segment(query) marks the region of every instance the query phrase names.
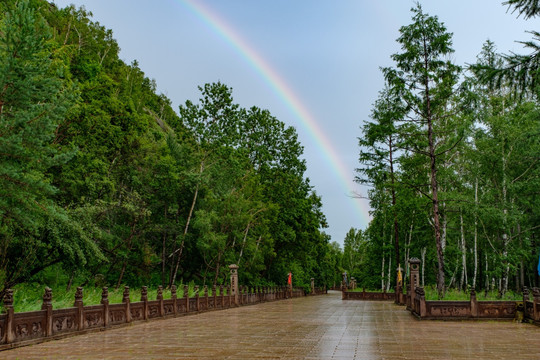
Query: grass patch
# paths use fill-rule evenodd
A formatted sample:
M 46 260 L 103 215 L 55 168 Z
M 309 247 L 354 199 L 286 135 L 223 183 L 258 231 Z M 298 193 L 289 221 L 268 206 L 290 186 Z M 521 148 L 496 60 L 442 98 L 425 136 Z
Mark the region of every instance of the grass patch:
M 41 309 L 43 296 L 46 286 L 41 284 L 33 283 L 19 284 L 14 289 L 14 302 L 13 304 L 15 312 L 21 312 L 36 311 Z M 52 303 L 53 309 L 69 308 L 74 306 L 76 287 L 75 285 L 69 292 L 64 289 L 53 289 Z M 101 303 L 102 288 L 90 287 L 83 289 L 83 305 L 97 305 Z M 109 288 L 109 304 L 122 303 L 124 287 L 123 286 L 117 289 Z M 141 288 L 130 288 L 130 302 L 138 302 L 141 298 Z M 158 287 L 148 287 L 148 300 L 154 300 L 157 298 Z M 184 285 L 177 285 L 177 298 L 184 297 Z M 194 283 L 190 283 L 188 289 L 189 297 L 195 297 Z M 163 289 L 163 299 L 171 299 L 171 294 L 170 289 Z M 199 295 L 204 297 L 204 287 L 199 287 Z M 213 296 L 210 286 L 208 292 L 209 296 Z M 219 287 L 215 291 L 219 294 Z
M 506 292 L 502 297 L 499 296 L 498 291 L 492 290 L 494 291 L 489 291 L 486 296 L 485 291 L 476 291 L 476 297 L 478 301 L 519 301 L 523 299 L 522 294 L 511 291 Z M 460 291 L 456 289 L 447 289 L 444 298 L 440 300 L 451 301 L 470 301 L 470 293 L 468 292 Z M 425 292 L 425 299 L 430 301 L 435 300 L 439 300 L 437 288 L 434 286 L 428 286 L 424 288 Z
M 373 293 L 382 293 L 386 291 L 384 291 L 380 289 L 365 289 L 366 293 L 368 292 Z M 351 292 L 363 292 L 363 289 L 361 288 L 356 288 L 354 289 L 349 289 L 346 291 Z M 391 290 L 386 292 L 386 293 L 393 293 L 394 291 L 392 288 Z
M 485 291 L 477 291 L 476 295 L 478 301 L 521 301 L 523 298 L 523 294 L 512 291 L 507 292 L 500 298 L 497 290 L 487 292 L 487 297 Z M 445 294 L 444 298 L 440 300 L 451 301 L 470 301 L 470 293 L 468 292 L 460 291 L 456 289 L 448 289 Z M 425 299 L 430 301 L 439 300 L 437 291 L 436 286 L 427 286 L 424 288 L 425 294 Z M 382 289 L 365 289 L 366 292 L 379 293 L 383 293 Z M 349 289 L 348 292 L 362 292 L 363 288 L 357 288 L 355 289 Z M 391 289 L 388 293 L 393 293 L 395 289 Z

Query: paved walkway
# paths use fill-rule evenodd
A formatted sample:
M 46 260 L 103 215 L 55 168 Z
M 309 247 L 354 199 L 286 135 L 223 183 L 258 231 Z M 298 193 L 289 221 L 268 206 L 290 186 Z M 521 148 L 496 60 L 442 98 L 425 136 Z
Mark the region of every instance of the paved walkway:
M 342 301 L 337 291 L 327 295 L 294 299 L 206 313 L 196 315 L 136 324 L 128 327 L 84 335 L 1 352 L 0 359 L 261 359 L 503 359 L 540 359 L 540 328 L 533 325 L 494 321 L 462 322 L 418 321 L 402 308 L 389 302 Z

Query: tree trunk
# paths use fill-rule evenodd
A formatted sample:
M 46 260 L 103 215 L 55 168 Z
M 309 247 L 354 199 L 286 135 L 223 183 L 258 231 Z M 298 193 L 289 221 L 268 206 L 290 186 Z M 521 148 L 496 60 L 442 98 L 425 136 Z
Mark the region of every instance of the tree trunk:
M 240 265 L 240 262 L 243 254 L 244 248 L 246 243 L 249 230 L 251 222 L 250 224 L 249 222 L 244 233 L 244 236 L 242 245 L 239 256 L 237 264 Z
M 444 255 L 441 238 L 441 232 L 439 208 L 438 190 L 437 173 L 435 144 L 433 124 L 433 115 L 431 111 L 431 100 L 430 87 L 429 83 L 430 79 L 426 75 L 424 84 L 426 105 L 426 111 L 427 129 L 430 165 L 430 183 L 432 199 L 433 218 L 433 222 L 437 252 L 438 267 L 437 280 L 437 287 L 439 298 L 443 298 L 445 289 Z M 429 64 L 430 60 L 428 57 L 427 44 L 425 39 L 424 41 L 424 68 L 429 70 Z
M 460 287 L 464 290 L 468 289 L 467 288 L 468 283 L 467 274 L 466 253 L 466 243 L 464 229 L 463 219 L 463 215 L 461 209 L 460 210 L 460 223 L 461 241 L 462 263 L 462 267 L 461 282 Z
M 426 247 L 423 247 L 421 251 L 421 259 L 422 263 L 421 268 L 422 274 L 421 279 L 422 287 L 424 287 L 425 283 L 425 257 L 427 249 Z
M 489 289 L 489 283 L 488 266 L 488 258 L 487 251 L 483 254 L 485 254 L 485 286 L 487 292 Z
M 392 202 L 394 230 L 394 247 L 396 263 L 396 267 L 399 266 L 400 257 L 399 240 L 399 234 L 397 217 L 396 200 L 395 181 L 393 159 L 393 150 L 392 135 L 389 138 L 389 156 L 390 164 L 391 186 Z M 391 272 L 389 269 L 389 277 Z
M 161 280 L 161 285 L 165 287 L 165 282 L 166 262 L 166 242 L 167 236 L 166 231 L 163 231 L 162 238 L 162 253 Z M 167 219 L 167 206 L 165 203 L 164 216 L 164 220 L 166 223 Z
M 66 288 L 66 292 L 69 292 L 71 288 L 75 274 L 75 270 L 73 270 L 71 274 Z
M 382 261 L 381 278 L 381 290 L 382 292 L 385 288 L 385 258 L 383 253 Z
M 220 267 L 221 257 L 221 252 L 218 252 L 218 257 L 216 265 L 216 270 L 213 285 L 217 285 L 217 281 L 219 276 Z
M 442 206 L 443 212 L 442 216 L 441 233 L 441 245 L 443 254 L 444 254 L 446 250 L 447 240 L 447 227 L 448 221 L 447 223 L 446 202 L 442 202 Z
M 474 263 L 473 284 L 473 288 L 476 288 L 477 273 L 478 267 L 478 253 L 477 249 L 478 229 L 478 216 L 477 212 L 478 206 L 478 178 L 476 178 L 475 185 L 475 204 L 474 227 Z
M 508 244 L 509 242 L 507 228 L 507 215 L 508 211 L 507 206 L 507 183 L 506 174 L 507 160 L 503 152 L 502 159 L 502 182 L 503 204 L 503 233 L 502 237 L 503 243 L 503 262 L 506 266 L 503 273 L 502 283 L 499 287 L 499 292 L 504 295 L 508 289 L 509 264 L 508 263 Z M 504 152 L 504 146 L 503 149 Z
M 389 260 L 388 271 L 387 278 L 386 291 L 388 292 L 390 288 L 391 281 L 392 269 L 392 258 L 393 257 L 389 256 Z
M 120 286 L 122 282 L 124 273 L 127 265 L 127 259 L 125 259 L 123 263 L 121 271 L 116 285 L 115 289 L 118 289 Z
M 170 286 L 175 283 L 181 257 L 185 243 L 186 235 L 187 235 L 190 223 L 196 203 L 199 191 L 200 179 L 198 183 L 197 183 L 194 195 L 188 216 L 184 230 L 181 243 L 179 247 L 175 252 L 177 252 L 177 259 L 171 281 Z M 204 170 L 204 161 L 202 161 L 200 165 L 199 174 L 201 176 Z

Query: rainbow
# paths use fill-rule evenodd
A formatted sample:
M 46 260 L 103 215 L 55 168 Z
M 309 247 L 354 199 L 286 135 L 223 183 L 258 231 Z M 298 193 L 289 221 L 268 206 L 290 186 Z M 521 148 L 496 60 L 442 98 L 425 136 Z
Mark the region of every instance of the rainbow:
M 354 194 L 354 190 L 352 178 L 352 170 L 346 166 L 328 138 L 322 130 L 317 122 L 290 87 L 283 79 L 230 25 L 201 2 L 193 0 L 181 0 L 181 3 L 242 56 L 245 60 L 263 79 L 277 96 L 289 109 L 292 113 L 301 123 L 311 137 L 320 145 L 319 150 L 325 160 L 333 170 L 336 177 L 349 194 Z M 370 219 L 369 208 L 358 199 L 351 199 L 359 216 L 362 227 L 366 227 Z

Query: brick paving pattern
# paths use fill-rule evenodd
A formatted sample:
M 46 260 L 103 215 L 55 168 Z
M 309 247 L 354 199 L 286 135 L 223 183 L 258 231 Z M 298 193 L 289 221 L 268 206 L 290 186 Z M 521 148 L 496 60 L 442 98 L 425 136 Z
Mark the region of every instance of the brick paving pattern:
M 540 327 L 512 322 L 480 321 L 418 321 L 402 307 L 386 302 L 342 301 L 339 292 L 332 292 L 327 295 L 293 299 L 200 314 L 191 316 L 133 324 L 132 326 L 78 336 L 0 352 L 0 359 L 243 359 L 486 359 L 540 359 Z

